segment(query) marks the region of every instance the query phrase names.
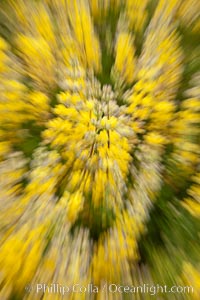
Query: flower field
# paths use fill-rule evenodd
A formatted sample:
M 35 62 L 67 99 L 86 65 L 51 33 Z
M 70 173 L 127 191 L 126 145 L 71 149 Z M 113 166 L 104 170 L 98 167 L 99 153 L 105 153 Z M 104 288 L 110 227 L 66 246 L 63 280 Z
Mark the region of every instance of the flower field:
M 200 1 L 194 0 L 0 0 L 0 240 L 0 300 L 67 299 L 71 300 L 138 299 L 200 299 L 200 44 Z M 164 293 L 160 290 L 155 294 L 150 293 L 104 290 L 105 285 L 140 286 L 144 284 L 166 286 L 192 286 L 193 293 Z M 53 283 L 70 288 L 64 295 L 57 290 L 49 290 Z M 87 287 L 89 291 L 77 289 L 78 286 Z M 37 284 L 46 284 L 45 289 Z

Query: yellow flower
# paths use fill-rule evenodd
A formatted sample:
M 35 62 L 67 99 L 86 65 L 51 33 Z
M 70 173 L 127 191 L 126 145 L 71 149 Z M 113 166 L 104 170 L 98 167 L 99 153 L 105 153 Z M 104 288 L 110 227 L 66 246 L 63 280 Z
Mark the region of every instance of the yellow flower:
M 133 82 L 134 78 L 135 68 L 135 51 L 133 43 L 133 40 L 132 35 L 126 32 L 119 32 L 116 43 L 115 49 L 116 55 L 114 68 L 116 73 L 117 71 L 120 75 L 125 81 L 125 82 L 129 83 Z
M 160 261 L 169 263 L 168 253 L 179 256 L 174 265 L 158 279 L 161 283 L 163 278 L 191 282 L 198 288 L 198 268 L 184 262 L 188 260 L 185 244 L 181 242 L 174 252 L 174 240 L 184 227 L 184 209 L 179 207 L 179 203 L 192 214 L 187 221 L 188 244 L 193 242 L 196 248 L 191 247 L 191 252 L 199 252 L 199 244 L 189 231 L 194 225 L 194 231 L 200 215 L 199 134 L 200 123 L 198 53 L 197 39 L 199 6 L 197 0 L 143 0 L 104 0 L 100 1 L 76 0 L 63 0 L 17 1 L 11 0 L 1 2 L 0 16 L 4 24 L 0 30 L 0 126 L 0 236 L 2 243 L 0 247 L 1 286 L 0 299 L 20 298 L 34 299 L 35 294 L 24 295 L 24 286 L 29 283 L 33 286 L 39 282 L 56 283 L 71 287 L 76 283 L 86 286 L 91 282 L 102 288 L 105 284 L 114 283 L 126 286 L 155 280 L 160 271 Z M 88 294 L 70 292 L 66 295 L 70 299 L 86 299 Z M 51 295 L 43 291 L 42 298 L 47 299 L 60 299 L 63 295 Z M 177 232 L 171 234 L 170 221 L 177 226 Z M 96 299 L 102 299 L 108 296 L 99 290 Z M 196 265 L 197 255 L 191 255 L 189 260 Z M 159 263 L 156 269 L 154 258 Z M 193 296 L 198 299 L 198 291 Z

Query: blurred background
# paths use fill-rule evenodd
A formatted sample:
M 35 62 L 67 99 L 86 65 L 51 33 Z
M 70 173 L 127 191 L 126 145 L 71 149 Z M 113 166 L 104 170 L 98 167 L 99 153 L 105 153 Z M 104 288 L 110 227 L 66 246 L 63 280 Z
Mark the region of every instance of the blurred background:
M 200 299 L 200 93 L 200 2 L 196 0 L 142 0 L 1 0 L 0 5 L 0 222 L 0 300 L 41 299 L 184 299 Z

